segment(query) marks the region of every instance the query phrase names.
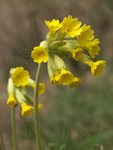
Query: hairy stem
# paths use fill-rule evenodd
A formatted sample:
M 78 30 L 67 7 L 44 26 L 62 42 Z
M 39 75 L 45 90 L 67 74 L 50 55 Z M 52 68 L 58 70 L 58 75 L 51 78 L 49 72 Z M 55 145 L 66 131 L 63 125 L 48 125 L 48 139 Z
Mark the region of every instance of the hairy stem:
M 42 65 L 42 63 L 40 63 L 37 70 L 36 78 L 35 83 L 36 81 L 34 92 L 34 115 L 35 125 L 36 139 L 37 150 L 41 150 L 40 139 L 39 127 L 39 123 L 38 119 L 39 121 L 38 116 L 38 95 L 39 83 L 41 71 Z
M 12 106 L 11 110 L 11 114 L 12 124 L 12 137 L 14 150 L 17 150 L 17 143 L 16 132 L 16 128 L 15 115 L 15 106 Z

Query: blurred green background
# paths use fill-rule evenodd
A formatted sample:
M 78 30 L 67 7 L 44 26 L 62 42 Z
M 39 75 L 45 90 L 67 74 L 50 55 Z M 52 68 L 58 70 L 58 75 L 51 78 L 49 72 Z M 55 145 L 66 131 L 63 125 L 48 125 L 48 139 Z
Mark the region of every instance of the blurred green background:
M 66 147 L 66 150 L 70 149 L 71 150 L 113 150 L 113 78 L 113 4 L 113 0 L 66 0 L 5 0 L 0 0 L 0 84 L 0 150 L 12 150 L 10 115 L 10 109 L 5 105 L 8 97 L 7 90 L 7 83 L 10 68 L 18 66 L 22 66 L 30 72 L 32 78 L 35 79 L 35 76 L 37 68 L 37 64 L 33 62 L 32 58 L 30 56 L 33 47 L 38 46 L 41 41 L 45 39 L 48 30 L 43 20 L 59 19 L 61 22 L 64 17 L 71 15 L 75 18 L 77 17 L 84 24 L 90 25 L 95 32 L 95 37 L 99 38 L 101 42 L 100 44 L 101 50 L 100 55 L 96 57 L 95 61 L 98 59 L 103 59 L 107 61 L 107 65 L 104 72 L 101 76 L 96 78 L 92 76 L 88 67 L 71 59 L 68 59 L 68 63 L 73 73 L 82 79 L 82 82 L 78 88 L 70 89 L 67 87 L 51 85 L 49 81 L 46 65 L 44 65 L 40 81 L 46 83 L 46 92 L 41 96 L 39 101 L 45 106 L 40 113 L 40 125 L 42 149 L 47 150 L 49 149 L 48 143 L 54 143 L 56 150 L 60 150 L 60 146 L 65 143 Z M 17 131 L 19 146 L 21 150 L 31 150 L 35 149 L 35 137 L 33 115 L 26 118 L 22 118 L 20 113 L 21 109 L 18 105 L 16 111 Z

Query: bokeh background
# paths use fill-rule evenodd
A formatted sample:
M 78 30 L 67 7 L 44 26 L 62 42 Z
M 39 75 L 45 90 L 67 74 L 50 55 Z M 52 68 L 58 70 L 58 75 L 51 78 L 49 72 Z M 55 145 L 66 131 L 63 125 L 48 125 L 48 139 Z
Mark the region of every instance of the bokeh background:
M 59 19 L 61 21 L 66 16 L 71 15 L 76 18 L 77 17 L 84 24 L 90 25 L 95 32 L 95 37 L 99 38 L 101 42 L 100 44 L 101 50 L 100 54 L 96 57 L 95 61 L 99 59 L 103 59 L 107 61 L 107 65 L 104 72 L 101 76 L 96 78 L 92 76 L 88 67 L 71 59 L 66 60 L 73 73 L 82 79 L 82 82 L 78 88 L 70 89 L 67 87 L 52 85 L 50 84 L 46 66 L 44 65 L 40 80 L 46 84 L 46 92 L 41 96 L 39 101 L 45 106 L 40 113 L 40 125 L 42 149 L 49 150 L 48 143 L 54 143 L 57 150 L 65 143 L 66 150 L 101 150 L 106 149 L 113 150 L 113 64 L 113 0 L 41 0 L 0 0 L 0 150 L 10 150 L 12 149 L 10 113 L 10 109 L 5 105 L 8 97 L 7 90 L 7 83 L 10 68 L 22 66 L 29 71 L 32 78 L 35 79 L 35 76 L 37 68 L 37 64 L 33 62 L 32 58 L 30 56 L 34 46 L 38 46 L 41 41 L 45 39 L 48 30 L 43 20 Z M 21 110 L 19 106 L 16 109 L 17 132 L 19 147 L 23 150 L 30 150 L 35 149 L 35 135 L 33 123 L 33 115 L 26 118 L 21 118 Z

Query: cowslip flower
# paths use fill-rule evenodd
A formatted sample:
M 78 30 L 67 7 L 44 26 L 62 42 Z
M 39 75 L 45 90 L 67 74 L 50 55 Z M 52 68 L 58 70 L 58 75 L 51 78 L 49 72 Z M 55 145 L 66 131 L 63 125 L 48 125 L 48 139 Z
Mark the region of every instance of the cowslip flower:
M 95 62 L 89 61 L 87 63 L 90 68 L 91 66 L 91 72 L 95 77 L 99 75 L 104 71 L 103 67 L 105 67 L 106 63 L 104 60 L 100 60 Z
M 81 23 L 79 20 L 78 22 L 78 18 L 74 18 L 73 20 L 72 16 L 69 15 L 68 18 L 65 17 L 62 22 L 62 28 L 66 34 L 67 33 L 70 37 L 76 37 L 74 36 L 80 35 L 80 34 L 82 30 L 82 28 L 80 28 L 81 24 Z
M 50 32 L 54 33 L 61 28 L 61 22 L 60 24 L 59 20 L 57 20 L 53 19 L 50 23 L 50 21 L 45 21 L 46 26 L 48 27 Z
M 28 71 L 26 69 L 25 71 L 23 67 L 17 67 L 12 71 L 11 72 L 11 77 L 13 81 L 13 84 L 17 86 L 18 88 L 21 84 L 23 86 L 27 84 L 28 84 L 28 79 L 30 76 Z
M 82 30 L 81 34 L 77 36 L 77 39 L 79 43 L 81 46 L 82 47 L 89 47 L 89 46 L 91 42 L 91 40 L 95 39 L 94 38 L 94 34 L 93 36 L 94 31 L 91 29 L 90 30 L 91 26 L 86 26 L 86 24 L 81 27 L 82 29 Z
M 25 117 L 32 114 L 33 112 L 33 107 L 28 105 L 24 102 L 22 102 L 21 105 L 22 110 L 21 113 L 22 116 Z
M 70 52 L 72 53 L 72 57 L 76 60 L 78 61 L 81 57 L 82 59 L 83 53 L 83 49 L 82 48 L 79 48 L 75 49 L 71 49 Z
M 68 71 L 63 68 L 61 68 L 61 73 L 56 77 L 56 81 L 57 80 L 59 84 L 64 85 L 69 85 L 71 82 L 72 84 L 72 82 L 74 79 L 74 77 L 72 73 Z
M 88 48 L 85 49 L 87 49 L 89 53 L 92 58 L 96 58 L 94 57 L 99 54 L 100 48 L 98 45 L 100 43 L 99 39 L 95 39 L 92 41 L 91 42 Z
M 9 97 L 7 101 L 7 105 L 9 106 L 13 106 L 17 105 L 17 102 L 12 92 L 11 94 L 10 92 Z
M 42 110 L 43 106 L 42 104 L 38 104 L 38 111 Z
M 40 95 L 44 93 L 45 91 L 45 84 L 43 83 L 39 83 L 38 95 Z M 35 83 L 31 86 L 34 88 L 35 88 Z
M 79 86 L 79 84 L 81 81 L 81 79 L 77 77 L 74 77 L 73 81 L 69 84 L 70 88 L 73 88 Z
M 34 62 L 41 63 L 42 62 L 46 63 L 49 57 L 47 52 L 43 47 L 39 46 L 35 47 L 34 48 L 34 49 L 31 54 L 32 59 L 33 57 Z

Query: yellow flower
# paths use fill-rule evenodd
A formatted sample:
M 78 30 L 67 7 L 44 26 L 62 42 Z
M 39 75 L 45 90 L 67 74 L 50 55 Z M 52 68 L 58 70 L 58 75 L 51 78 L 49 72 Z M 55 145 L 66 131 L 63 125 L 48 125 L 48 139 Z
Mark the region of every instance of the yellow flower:
M 35 47 L 34 48 L 34 49 L 31 54 L 32 59 L 33 57 L 34 62 L 41 63 L 42 62 L 46 63 L 49 57 L 47 52 L 43 47 L 39 46 Z
M 87 63 L 90 68 L 91 66 L 91 72 L 95 77 L 99 75 L 104 71 L 103 67 L 105 67 L 106 63 L 106 61 L 102 60 L 100 60 L 96 62 L 88 61 Z
M 38 94 L 40 95 L 44 93 L 45 91 L 45 85 L 43 83 L 39 83 L 39 89 Z
M 72 83 L 69 84 L 70 88 L 73 88 L 79 86 L 79 82 L 81 82 L 81 79 L 76 77 L 74 77 L 74 81 L 73 79 Z
M 38 111 L 40 111 L 43 107 L 43 105 L 42 104 L 38 104 Z
M 39 87 L 38 92 L 39 95 L 43 94 L 45 91 L 45 84 L 43 83 L 39 83 Z M 35 84 L 33 84 L 32 87 L 35 88 Z
M 80 34 L 82 30 L 82 28 L 80 28 L 81 24 L 80 20 L 79 22 L 78 19 L 79 18 L 74 18 L 73 20 L 72 16 L 69 15 L 68 18 L 65 17 L 62 22 L 62 28 L 66 34 L 67 33 L 69 36 L 73 37 L 79 35 L 80 35 Z
M 28 85 L 28 79 L 30 76 L 28 71 L 24 70 L 24 68 L 22 67 L 17 67 L 13 70 L 15 71 L 13 72 L 11 77 L 13 80 L 13 84 L 17 86 L 18 88 L 20 85 L 25 86 L 27 83 Z
M 56 82 L 57 80 L 59 84 L 64 85 L 70 85 L 68 84 L 72 83 L 73 79 L 74 81 L 74 76 L 71 74 L 72 73 L 68 71 L 63 68 L 61 68 L 61 74 L 59 74 L 56 78 Z
M 61 28 L 61 23 L 59 23 L 59 20 L 57 20 L 53 19 L 50 23 L 50 21 L 45 21 L 45 23 L 49 29 L 49 31 L 54 33 Z
M 94 39 L 91 43 L 87 49 L 89 53 L 92 58 L 95 58 L 95 55 L 99 55 L 98 54 L 100 50 L 100 47 L 97 45 L 100 43 L 99 39 Z
M 82 54 L 83 50 L 82 48 L 79 48 L 75 49 L 71 49 L 72 57 L 76 60 L 78 61 L 81 57 L 82 59 L 83 53 Z
M 89 46 L 91 42 L 91 40 L 95 39 L 94 38 L 94 34 L 93 36 L 94 31 L 91 29 L 90 30 L 90 26 L 86 26 L 86 24 L 81 27 L 82 29 L 82 30 L 81 34 L 77 36 L 77 39 L 79 43 L 82 47 L 89 47 Z
M 7 105 L 9 106 L 13 106 L 17 105 L 17 102 L 13 94 L 11 93 L 10 92 L 9 97 L 7 101 Z
M 33 107 L 28 105 L 24 102 L 21 103 L 22 112 L 21 113 L 23 117 L 25 117 L 32 114 L 33 110 Z

